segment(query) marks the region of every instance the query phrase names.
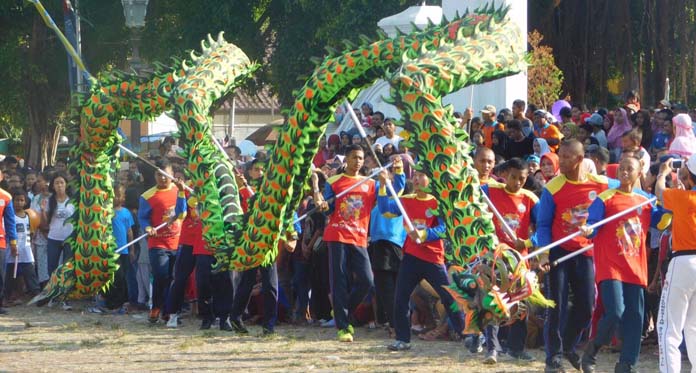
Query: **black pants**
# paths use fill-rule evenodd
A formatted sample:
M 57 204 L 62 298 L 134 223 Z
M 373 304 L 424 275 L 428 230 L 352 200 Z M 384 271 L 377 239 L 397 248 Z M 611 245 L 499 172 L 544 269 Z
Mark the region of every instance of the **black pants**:
M 233 298 L 233 287 L 229 271 L 213 273 L 212 268 L 216 261 L 214 257 L 209 255 L 194 255 L 196 272 L 196 283 L 198 294 L 198 310 L 201 318 L 212 321 L 217 317 L 223 322 L 230 316 Z
M 314 251 L 311 257 L 311 285 L 310 312 L 313 318 L 317 320 L 326 320 L 331 319 L 331 312 L 332 308 L 329 300 L 330 288 L 330 283 L 328 249 L 326 245 L 322 244 L 318 249 Z
M 240 320 L 249 303 L 252 289 L 256 282 L 256 273 L 260 270 L 262 285 L 262 292 L 264 299 L 264 306 L 263 325 L 266 329 L 273 330 L 277 320 L 278 296 L 278 280 L 277 267 L 275 263 L 266 267 L 260 267 L 241 272 L 237 282 L 235 283 L 234 296 L 232 307 L 231 320 Z
M 190 245 L 181 245 L 177 253 L 174 268 L 174 279 L 171 283 L 166 302 L 165 314 L 171 314 L 179 312 L 184 301 L 184 295 L 188 279 L 192 272 L 196 263 L 193 253 L 193 247 Z

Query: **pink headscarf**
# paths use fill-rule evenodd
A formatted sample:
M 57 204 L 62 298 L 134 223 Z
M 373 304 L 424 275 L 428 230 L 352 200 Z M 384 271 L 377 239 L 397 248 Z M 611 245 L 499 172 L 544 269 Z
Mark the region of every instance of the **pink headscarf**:
M 622 146 L 621 138 L 624 133 L 629 130 L 632 129 L 632 125 L 628 117 L 626 110 L 622 108 L 617 108 L 623 115 L 623 120 L 620 124 L 616 118 L 615 118 L 612 126 L 607 134 L 608 149 L 621 148 Z
M 669 148 L 669 153 L 687 157 L 691 156 L 692 154 L 696 154 L 696 137 L 693 131 L 692 122 L 690 116 L 686 114 L 677 114 L 672 120 L 675 130 L 675 138 Z

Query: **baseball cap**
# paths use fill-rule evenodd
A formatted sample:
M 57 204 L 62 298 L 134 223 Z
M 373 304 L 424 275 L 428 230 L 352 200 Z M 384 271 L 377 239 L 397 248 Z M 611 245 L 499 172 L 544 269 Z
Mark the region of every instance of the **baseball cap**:
M 496 108 L 492 105 L 486 105 L 481 111 L 481 113 L 492 114 L 496 114 L 497 112 Z
M 596 113 L 592 114 L 589 118 L 585 119 L 585 123 L 589 124 L 593 126 L 603 126 L 604 119 L 603 118 L 600 114 Z
M 696 175 L 696 154 L 694 154 L 689 157 L 686 163 L 687 168 L 691 174 Z

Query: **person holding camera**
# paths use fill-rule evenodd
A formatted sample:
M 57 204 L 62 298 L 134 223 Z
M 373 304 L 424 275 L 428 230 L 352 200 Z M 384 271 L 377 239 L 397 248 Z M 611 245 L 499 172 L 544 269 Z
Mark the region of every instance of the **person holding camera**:
M 681 355 L 679 348 L 684 336 L 691 366 L 696 366 L 696 281 L 696 232 L 693 228 L 696 224 L 696 155 L 691 155 L 687 161 L 669 159 L 661 165 L 656 184 L 656 194 L 666 209 L 671 210 L 673 214 L 672 227 L 672 257 L 668 269 L 660 303 L 658 319 L 659 364 L 661 373 L 681 372 Z M 673 189 L 666 189 L 666 178 L 674 170 L 678 170 L 679 186 Z

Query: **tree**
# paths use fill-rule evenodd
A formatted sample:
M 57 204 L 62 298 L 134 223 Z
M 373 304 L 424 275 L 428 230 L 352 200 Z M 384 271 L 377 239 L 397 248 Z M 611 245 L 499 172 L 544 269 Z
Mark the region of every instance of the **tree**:
M 559 98 L 563 82 L 563 72 L 556 66 L 552 48 L 541 44 L 543 37 L 538 31 L 534 30 L 528 34 L 528 42 L 532 49 L 531 54 L 530 65 L 528 69 L 528 101 L 541 107 L 550 108 L 553 102 Z

